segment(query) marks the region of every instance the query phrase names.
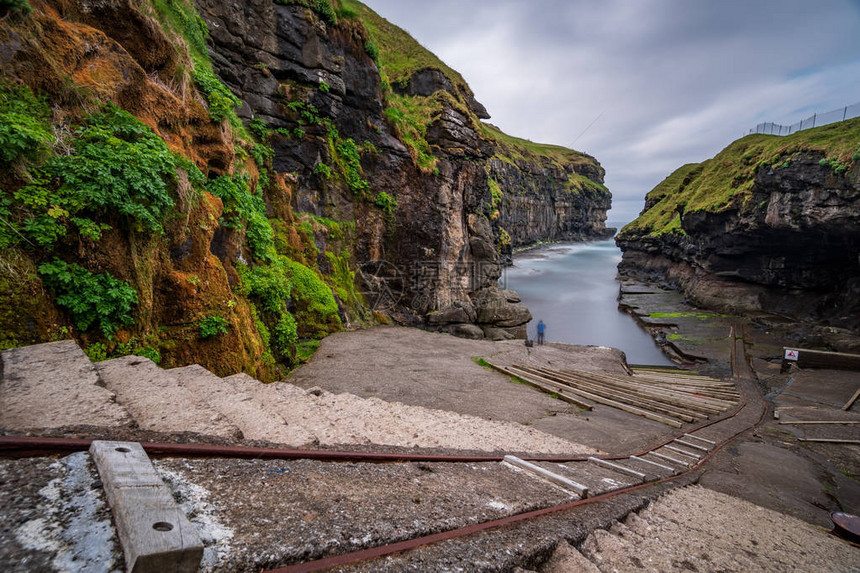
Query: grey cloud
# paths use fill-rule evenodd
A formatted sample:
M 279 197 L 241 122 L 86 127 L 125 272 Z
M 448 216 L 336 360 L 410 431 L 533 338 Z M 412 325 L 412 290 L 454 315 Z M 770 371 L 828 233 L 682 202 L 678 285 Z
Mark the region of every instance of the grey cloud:
M 605 113 L 574 146 L 597 157 L 607 170 L 607 182 L 619 207 L 641 203 L 646 192 L 681 164 L 706 160 L 759 121 L 794 122 L 808 114 L 860 101 L 860 2 L 844 0 L 726 0 L 719 2 L 687 0 L 606 0 L 602 1 L 524 0 L 366 0 L 375 11 L 404 28 L 464 76 L 493 117 L 492 122 L 514 136 L 568 146 L 601 112 Z

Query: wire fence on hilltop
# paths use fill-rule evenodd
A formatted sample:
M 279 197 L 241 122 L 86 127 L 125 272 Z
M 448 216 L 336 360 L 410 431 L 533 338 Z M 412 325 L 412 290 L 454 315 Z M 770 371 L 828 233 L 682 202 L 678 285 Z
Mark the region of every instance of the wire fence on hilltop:
M 782 135 L 789 135 L 799 131 L 855 118 L 860 116 L 860 103 L 857 103 L 820 114 L 816 114 L 799 122 L 789 125 L 783 125 L 770 122 L 760 123 L 753 129 L 749 129 L 749 134 L 757 133 L 761 134 Z

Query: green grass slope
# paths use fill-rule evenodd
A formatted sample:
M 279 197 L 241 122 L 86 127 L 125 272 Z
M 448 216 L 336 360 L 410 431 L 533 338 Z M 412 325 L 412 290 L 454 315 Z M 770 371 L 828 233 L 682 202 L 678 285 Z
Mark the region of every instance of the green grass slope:
M 388 118 L 395 126 L 400 137 L 412 152 L 417 164 L 427 173 L 433 170 L 435 163 L 425 138 L 427 128 L 445 105 L 452 106 L 472 121 L 472 127 L 483 137 L 497 143 L 496 157 L 509 163 L 525 160 L 537 164 L 552 164 L 557 167 L 588 163 L 596 165 L 595 159 L 583 153 L 559 146 L 535 143 L 507 135 L 494 126 L 480 121 L 469 109 L 466 101 L 473 93 L 464 78 L 418 42 L 406 31 L 391 23 L 357 0 L 339 0 L 336 4 L 339 17 L 361 20 L 370 38 L 366 49 L 377 60 L 381 73 Z M 439 93 L 426 97 L 402 95 L 393 92 L 390 86 L 405 87 L 413 74 L 424 69 L 435 69 L 444 74 L 458 93 L 450 95 Z M 583 176 L 574 174 L 569 186 L 574 190 L 586 187 L 606 188 Z
M 620 238 L 647 235 L 656 237 L 669 233 L 683 234 L 679 215 L 697 211 L 718 212 L 734 207 L 742 207 L 751 196 L 756 174 L 762 168 L 786 168 L 791 164 L 792 158 L 801 153 L 814 152 L 823 154 L 822 164 L 827 164 L 837 174 L 843 173 L 860 159 L 860 118 L 798 132 L 788 136 L 752 134 L 735 141 L 714 157 L 699 164 L 687 164 L 676 170 L 646 195 L 646 210 L 635 220 L 623 228 L 620 234 Z

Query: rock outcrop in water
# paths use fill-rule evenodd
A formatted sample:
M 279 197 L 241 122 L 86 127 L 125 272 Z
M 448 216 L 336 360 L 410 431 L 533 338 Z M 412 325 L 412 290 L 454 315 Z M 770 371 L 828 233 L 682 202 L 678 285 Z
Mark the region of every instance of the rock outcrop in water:
M 708 308 L 748 314 L 770 313 L 823 326 L 823 343 L 835 348 L 854 348 L 848 333 L 860 330 L 860 120 L 851 120 L 782 137 L 752 134 L 735 142 L 710 161 L 681 167 L 649 193 L 641 216 L 623 229 L 616 240 L 623 252 L 619 274 L 648 280 L 665 281 L 678 287 L 698 305 Z
M 3 347 L 72 335 L 94 356 L 145 353 L 169 365 L 197 362 L 220 374 L 243 370 L 265 379 L 302 360 L 317 339 L 335 330 L 393 320 L 474 337 L 523 337 L 530 314 L 514 294 L 497 289 L 501 252 L 512 243 L 600 235 L 609 197 L 596 161 L 574 151 L 536 147 L 501 170 L 496 164 L 521 143 L 480 122 L 489 115 L 462 78 L 400 30 L 357 2 L 296 2 L 199 0 L 82 2 L 31 0 L 32 12 L 17 12 L 0 21 L 3 133 L 15 142 L 0 158 L 4 189 L 0 225 Z M 150 164 L 146 177 L 135 168 Z

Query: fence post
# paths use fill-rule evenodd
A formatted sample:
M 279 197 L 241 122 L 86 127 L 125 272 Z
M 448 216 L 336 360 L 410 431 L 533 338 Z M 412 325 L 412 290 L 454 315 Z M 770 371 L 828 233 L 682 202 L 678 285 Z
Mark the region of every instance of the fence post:
M 816 119 L 817 114 L 816 112 L 813 116 L 812 120 L 813 120 L 812 126 L 814 129 L 815 125 Z
M 846 117 L 847 113 L 847 106 L 844 107 L 843 116 L 843 120 L 841 121 L 844 121 Z

